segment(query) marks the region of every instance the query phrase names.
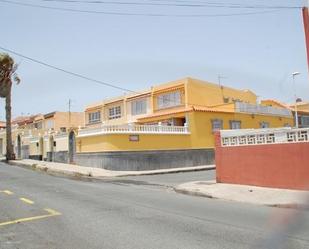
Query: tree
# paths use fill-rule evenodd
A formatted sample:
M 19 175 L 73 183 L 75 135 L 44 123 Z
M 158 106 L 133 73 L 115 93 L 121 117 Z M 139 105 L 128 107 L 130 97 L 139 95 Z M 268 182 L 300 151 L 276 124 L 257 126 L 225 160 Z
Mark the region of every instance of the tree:
M 12 141 L 11 122 L 11 95 L 12 83 L 15 82 L 18 84 L 20 83 L 20 79 L 16 73 L 16 72 L 18 65 L 16 64 L 15 63 L 13 58 L 9 55 L 5 53 L 0 53 L 0 97 L 5 98 L 6 122 L 6 159 L 9 160 L 15 159 L 15 158 Z

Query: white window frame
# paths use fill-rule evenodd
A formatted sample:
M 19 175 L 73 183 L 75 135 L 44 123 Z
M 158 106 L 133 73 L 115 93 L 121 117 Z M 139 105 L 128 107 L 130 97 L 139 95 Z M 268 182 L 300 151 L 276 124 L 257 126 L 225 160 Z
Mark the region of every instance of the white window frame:
M 214 132 L 219 131 L 223 129 L 223 120 L 219 119 L 214 119 L 212 120 L 211 121 L 212 127 L 212 131 Z
M 133 116 L 137 115 L 146 114 L 147 112 L 147 99 L 143 98 L 145 99 L 140 99 L 132 101 L 131 104 L 131 115 Z
M 241 129 L 241 121 L 237 120 L 230 120 L 230 129 Z
M 88 120 L 89 124 L 97 123 L 101 121 L 101 111 L 94 111 L 96 112 L 92 112 L 88 113 Z
M 108 109 L 109 119 L 116 119 L 121 118 L 121 106 L 113 106 L 115 107 L 111 107 Z
M 176 91 L 172 92 L 161 94 L 157 96 L 157 105 L 158 109 L 162 109 L 166 108 L 173 107 L 181 105 L 181 92 L 179 91 Z
M 309 116 L 300 116 L 301 123 L 301 127 L 309 127 Z
M 48 120 L 46 120 L 46 129 L 54 129 L 54 120 L 50 119 Z

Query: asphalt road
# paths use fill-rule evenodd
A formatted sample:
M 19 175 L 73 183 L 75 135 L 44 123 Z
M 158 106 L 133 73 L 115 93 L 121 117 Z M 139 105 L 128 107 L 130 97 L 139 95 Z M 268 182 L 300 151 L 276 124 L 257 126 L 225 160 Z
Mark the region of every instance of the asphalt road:
M 160 176 L 150 176 L 140 181 L 133 179 L 120 179 L 101 181 L 82 181 L 56 177 L 17 167 L 0 164 L 0 249 L 16 248 L 25 249 L 90 249 L 94 248 L 103 249 L 140 249 L 166 249 L 173 249 L 224 248 L 228 249 L 257 248 L 267 248 L 254 246 L 267 241 L 271 242 L 268 248 L 287 248 L 292 249 L 309 248 L 309 211 L 296 211 L 289 209 L 280 209 L 183 195 L 175 193 L 171 188 L 156 183 L 181 182 L 181 175 L 164 175 L 166 180 L 158 180 Z M 188 176 L 184 173 L 183 178 L 186 182 Z M 213 172 L 204 172 L 200 174 L 213 174 Z M 287 226 L 291 220 L 293 226 Z

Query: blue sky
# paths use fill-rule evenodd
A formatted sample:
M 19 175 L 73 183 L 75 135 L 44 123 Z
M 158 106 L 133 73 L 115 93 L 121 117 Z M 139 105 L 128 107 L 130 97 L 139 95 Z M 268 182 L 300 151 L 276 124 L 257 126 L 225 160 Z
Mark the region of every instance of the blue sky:
M 309 86 L 302 18 L 300 9 L 285 9 L 263 14 L 222 17 L 168 17 L 126 16 L 78 13 L 14 5 L 0 1 L 0 13 L 1 33 L 0 46 L 8 48 L 20 53 L 62 68 L 122 87 L 138 91 L 159 83 L 163 83 L 188 76 L 217 83 L 219 74 L 223 75 L 222 84 L 233 87 L 252 90 L 262 98 L 273 98 L 286 102 L 293 102 L 292 72 L 297 71 L 302 72 L 296 79 L 297 96 L 309 101 Z M 15 60 L 20 64 L 18 72 L 22 80 L 21 84 L 13 88 L 13 115 L 44 113 L 56 110 L 67 111 L 69 98 L 73 101 L 72 111 L 83 111 L 85 105 L 108 97 L 121 95 L 125 92 L 100 85 L 59 72 L 14 55 Z M 201 8 L 167 6 L 136 6 L 105 4 L 89 4 L 46 2 L 38 0 L 15 0 L 20 2 L 50 6 L 89 10 L 134 13 L 161 13 L 169 15 L 182 14 L 186 15 L 205 14 L 228 14 L 261 11 L 257 9 Z M 303 0 L 269 1 L 259 1 L 222 0 L 214 2 L 222 3 L 261 4 L 269 5 L 302 6 Z M 0 119 L 4 119 L 4 101 L 1 99 Z M 133 2 L 152 2 L 137 0 Z

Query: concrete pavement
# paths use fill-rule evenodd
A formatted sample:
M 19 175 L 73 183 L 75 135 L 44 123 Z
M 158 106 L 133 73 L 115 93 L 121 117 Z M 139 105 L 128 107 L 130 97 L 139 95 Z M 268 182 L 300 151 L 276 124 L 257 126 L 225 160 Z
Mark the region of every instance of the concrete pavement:
M 24 159 L 22 160 L 13 160 L 9 162 L 9 164 L 33 169 L 34 170 L 38 170 L 45 171 L 52 174 L 59 174 L 71 176 L 88 177 L 98 178 L 111 177 L 135 176 L 146 175 L 163 174 L 183 172 L 188 172 L 204 170 L 208 170 L 215 169 L 215 165 L 210 165 L 190 167 L 163 169 L 144 171 L 113 171 L 99 168 L 78 166 L 77 165 L 60 163 L 41 161 L 34 160 L 28 159 Z
M 176 192 L 181 193 L 212 198 L 256 204 L 261 205 L 281 207 L 309 208 L 309 191 L 300 191 L 296 190 L 280 189 L 260 187 L 244 185 L 217 183 L 213 180 L 214 181 L 197 181 L 185 183 L 179 185 L 174 188 Z
M 304 249 L 309 248 L 309 212 L 290 209 L 280 209 L 271 207 L 251 205 L 243 203 L 196 197 L 178 194 L 163 186 L 131 182 L 119 182 L 122 178 L 107 178 L 100 181 L 76 181 L 71 179 L 55 177 L 18 167 L 12 167 L 5 164 L 0 164 L 0 190 L 9 190 L 12 194 L 8 192 L 0 192 L 0 223 L 21 218 L 43 216 L 48 215 L 45 209 L 51 209 L 61 214 L 34 220 L 25 221 L 0 227 L 0 249 L 39 249 L 43 248 L 54 249 L 100 249 L 104 248 L 109 249 L 175 249 L 254 249 L 258 248 L 285 249 Z M 278 246 L 257 246 L 269 240 L 273 241 Z M 149 182 L 153 182 L 158 176 L 149 176 Z M 33 204 L 26 203 L 19 198 L 31 200 Z M 280 231 L 282 227 L 286 228 L 284 233 Z M 211 171 L 201 171 L 206 173 Z

